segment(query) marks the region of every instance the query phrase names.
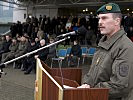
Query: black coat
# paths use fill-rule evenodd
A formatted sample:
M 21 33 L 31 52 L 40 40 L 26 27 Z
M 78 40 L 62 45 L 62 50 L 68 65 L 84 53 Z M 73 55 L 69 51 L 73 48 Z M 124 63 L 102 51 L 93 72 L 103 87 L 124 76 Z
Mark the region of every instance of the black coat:
M 43 49 L 37 52 L 39 53 L 36 53 L 40 56 L 38 58 L 42 60 L 43 61 L 45 61 L 47 58 L 48 52 L 49 54 L 49 50 L 50 49 L 47 48 Z
M 72 55 L 80 57 L 82 52 L 80 45 L 73 45 L 71 50 L 70 55 L 72 54 Z
M 7 43 L 7 41 L 2 44 L 2 47 L 0 51 L 1 53 L 5 53 L 10 51 L 9 48 L 10 44 L 11 46 L 12 41 L 10 39 Z

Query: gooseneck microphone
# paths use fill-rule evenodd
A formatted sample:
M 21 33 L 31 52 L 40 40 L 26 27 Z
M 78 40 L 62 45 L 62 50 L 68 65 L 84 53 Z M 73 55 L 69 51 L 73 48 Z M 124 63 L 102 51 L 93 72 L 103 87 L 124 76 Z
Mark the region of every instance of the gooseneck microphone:
M 78 35 L 79 32 L 77 31 L 74 31 L 70 32 L 63 34 L 57 36 L 57 38 L 69 36 L 74 35 Z

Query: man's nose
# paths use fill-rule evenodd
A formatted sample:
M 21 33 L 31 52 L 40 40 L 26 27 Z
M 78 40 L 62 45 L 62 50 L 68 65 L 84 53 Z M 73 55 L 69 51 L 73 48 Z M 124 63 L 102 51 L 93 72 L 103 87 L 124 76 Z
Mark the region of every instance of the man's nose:
M 102 22 L 101 18 L 100 20 L 99 18 L 98 24 L 100 25 Z

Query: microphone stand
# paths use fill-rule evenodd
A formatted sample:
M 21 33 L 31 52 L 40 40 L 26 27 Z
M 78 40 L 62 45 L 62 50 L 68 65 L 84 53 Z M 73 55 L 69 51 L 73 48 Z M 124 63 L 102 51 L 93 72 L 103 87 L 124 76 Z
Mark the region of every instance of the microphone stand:
M 6 74 L 7 73 L 3 72 L 3 67 L 8 64 L 18 60 L 25 57 L 30 55 L 36 53 L 41 50 L 49 47 L 55 45 L 64 41 L 71 38 L 69 37 L 71 36 L 66 36 L 68 37 L 64 37 L 64 38 L 59 40 L 55 42 L 40 48 L 31 52 L 30 52 L 18 57 L 8 61 L 0 64 L 0 78 L 2 74 Z

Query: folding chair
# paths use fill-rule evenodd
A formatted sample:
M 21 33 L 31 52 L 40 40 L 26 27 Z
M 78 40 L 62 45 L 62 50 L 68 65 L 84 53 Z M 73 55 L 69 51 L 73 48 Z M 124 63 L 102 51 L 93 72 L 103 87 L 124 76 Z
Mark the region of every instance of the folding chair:
M 83 59 L 82 64 L 84 64 L 85 57 L 87 56 L 87 47 L 83 47 L 81 48 L 82 50 L 82 55 Z
M 96 48 L 90 47 L 88 50 L 88 55 L 86 56 L 91 57 L 92 57 L 96 51 Z
M 67 60 L 68 62 L 68 58 L 70 54 L 71 50 L 71 48 L 67 48 L 67 55 L 66 53 Z
M 77 57 L 78 62 L 77 67 L 79 67 L 80 59 L 80 57 Z M 70 60 L 68 60 L 68 66 L 70 66 Z
M 52 69 L 53 61 L 58 61 L 59 65 L 60 68 L 62 66 L 62 62 L 65 58 L 67 53 L 67 50 L 65 49 L 60 49 L 57 53 L 57 58 L 52 58 L 51 65 L 51 67 Z

